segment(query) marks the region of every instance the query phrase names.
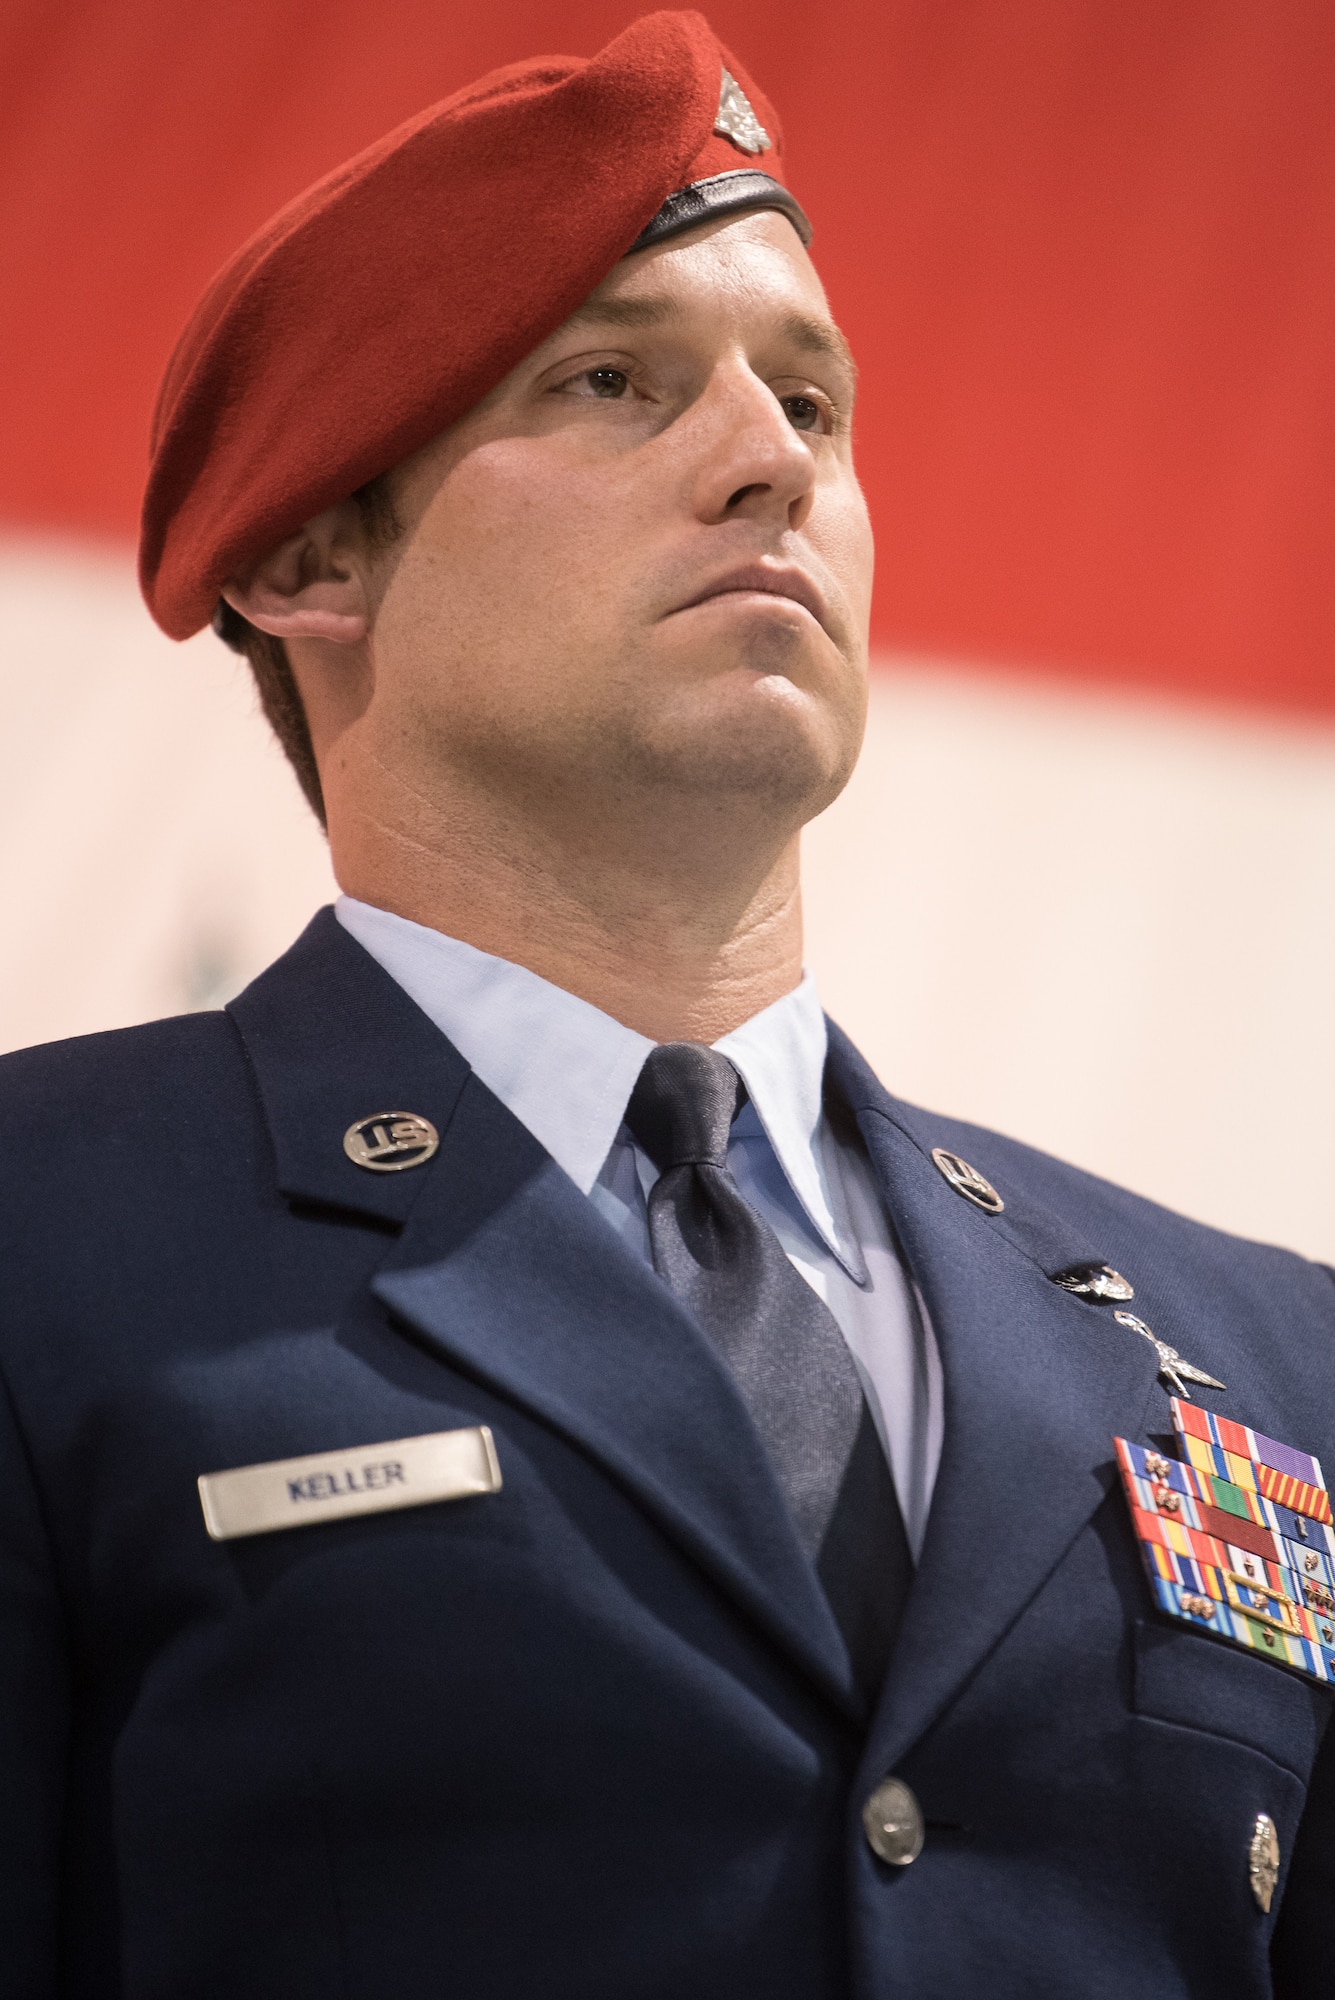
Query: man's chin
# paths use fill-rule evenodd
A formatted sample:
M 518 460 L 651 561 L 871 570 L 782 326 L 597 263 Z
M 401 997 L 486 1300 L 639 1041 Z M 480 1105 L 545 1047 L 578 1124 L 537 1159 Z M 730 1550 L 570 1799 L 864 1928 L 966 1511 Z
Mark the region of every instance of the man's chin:
M 708 700 L 680 702 L 645 729 L 642 716 L 628 750 L 627 765 L 654 788 L 704 800 L 717 812 L 730 799 L 768 806 L 785 818 L 814 816 L 836 797 L 851 773 L 861 740 L 861 716 L 841 712 L 803 692 L 782 675 L 750 676 L 747 686 L 711 689 Z

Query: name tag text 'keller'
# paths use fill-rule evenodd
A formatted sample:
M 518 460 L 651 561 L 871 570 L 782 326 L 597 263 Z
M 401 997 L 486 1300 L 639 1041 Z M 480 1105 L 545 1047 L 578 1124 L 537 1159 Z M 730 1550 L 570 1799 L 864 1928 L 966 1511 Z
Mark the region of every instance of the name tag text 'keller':
M 215 1540 L 226 1540 L 366 1513 L 386 1511 L 498 1491 L 502 1482 L 491 1429 L 479 1426 L 248 1466 L 199 1477 L 198 1484 L 207 1532 Z

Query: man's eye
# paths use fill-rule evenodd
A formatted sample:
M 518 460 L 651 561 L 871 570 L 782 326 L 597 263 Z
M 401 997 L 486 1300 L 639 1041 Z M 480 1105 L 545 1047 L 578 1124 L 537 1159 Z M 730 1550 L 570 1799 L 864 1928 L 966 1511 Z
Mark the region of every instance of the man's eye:
M 586 372 L 583 379 L 587 381 L 595 395 L 601 398 L 614 399 L 623 396 L 629 387 L 629 379 L 623 371 L 612 367 L 599 367 Z
M 822 420 L 822 409 L 812 398 L 796 395 L 782 398 L 782 405 L 793 427 L 800 431 L 811 431 L 819 428 Z

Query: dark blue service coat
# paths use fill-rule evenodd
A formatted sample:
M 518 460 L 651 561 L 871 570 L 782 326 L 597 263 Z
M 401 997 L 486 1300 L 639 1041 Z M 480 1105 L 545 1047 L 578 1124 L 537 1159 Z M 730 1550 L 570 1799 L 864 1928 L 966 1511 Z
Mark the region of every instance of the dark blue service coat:
M 1153 1611 L 1113 1466 L 1113 1434 L 1144 1440 L 1170 1428 L 1152 1348 L 1049 1276 L 1077 1260 L 1108 1260 L 1134 1281 L 1138 1313 L 1229 1388 L 1214 1407 L 1335 1463 L 1335 1290 L 1326 1270 L 1201 1228 L 1009 1141 L 893 1101 L 836 1031 L 829 1080 L 857 1120 L 939 1338 L 946 1379 L 946 1442 L 925 1551 L 876 1712 L 860 1709 L 839 1637 L 730 1378 L 695 1325 L 415 1006 L 327 913 L 231 1009 L 10 1055 L 0 1066 L 0 1995 L 15 2000 L 750 2000 L 1244 1999 L 1267 1994 L 1329 1996 L 1335 1877 L 1335 1764 L 1321 1747 L 1332 1695 L 1262 1659 L 1164 1622 Z M 207 1539 L 195 1483 L 200 1473 L 484 1423 L 492 1428 L 504 1484 L 498 1493 L 219 1543 Z M 360 1171 L 341 1144 L 351 1122 L 390 1108 L 426 1115 L 443 1136 L 433 1161 L 395 1176 Z M 903 1870 L 875 1859 L 860 1828 L 862 1801 L 888 1772 L 912 1785 L 928 1821 L 925 1851 Z M 1267 1918 L 1248 1890 L 1247 1841 L 1259 1811 L 1279 1828 L 1282 1894 Z M 956 1149 L 994 1181 L 1008 1205 L 994 1218 L 956 1195 L 929 1159 L 934 1144 Z

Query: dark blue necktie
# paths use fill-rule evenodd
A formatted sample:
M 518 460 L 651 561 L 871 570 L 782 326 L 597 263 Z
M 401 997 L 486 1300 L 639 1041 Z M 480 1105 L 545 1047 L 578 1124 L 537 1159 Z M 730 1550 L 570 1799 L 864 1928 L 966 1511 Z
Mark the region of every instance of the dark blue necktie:
M 647 1057 L 625 1115 L 631 1133 L 660 1170 L 647 1204 L 654 1268 L 721 1351 L 772 1460 L 804 1548 L 813 1560 L 849 1648 L 856 1678 L 870 1699 L 883 1677 L 912 1567 L 894 1486 L 854 1362 L 834 1316 L 790 1262 L 772 1228 L 743 1198 L 726 1163 L 730 1128 L 746 1092 L 728 1059 L 699 1043 L 662 1044 Z

